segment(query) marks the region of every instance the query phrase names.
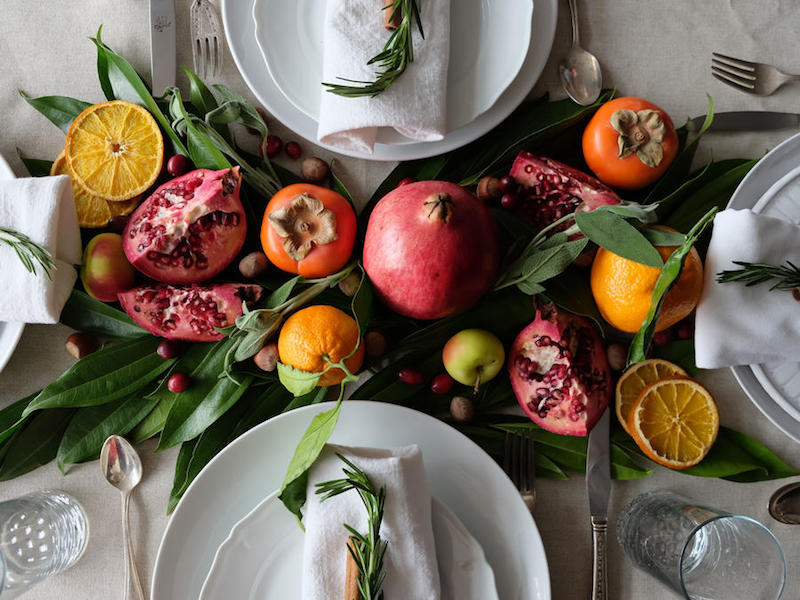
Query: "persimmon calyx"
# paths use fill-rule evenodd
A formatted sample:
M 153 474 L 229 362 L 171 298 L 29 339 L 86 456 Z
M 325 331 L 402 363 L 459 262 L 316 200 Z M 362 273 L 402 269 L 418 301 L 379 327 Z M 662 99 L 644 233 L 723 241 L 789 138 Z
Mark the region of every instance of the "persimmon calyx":
M 336 228 L 336 216 L 333 211 L 325 207 L 322 201 L 307 194 L 301 194 L 291 202 L 288 206 L 272 212 L 268 217 L 272 228 L 283 240 L 283 248 L 293 260 L 300 261 L 307 257 L 314 245 L 322 245 L 330 243 L 338 239 Z
M 667 130 L 658 110 L 648 109 L 636 112 L 626 109 L 621 109 L 612 114 L 610 122 L 615 131 L 619 133 L 618 142 L 619 152 L 618 157 L 622 159 L 634 154 L 646 165 L 655 168 L 661 163 L 664 154 L 662 144 Z

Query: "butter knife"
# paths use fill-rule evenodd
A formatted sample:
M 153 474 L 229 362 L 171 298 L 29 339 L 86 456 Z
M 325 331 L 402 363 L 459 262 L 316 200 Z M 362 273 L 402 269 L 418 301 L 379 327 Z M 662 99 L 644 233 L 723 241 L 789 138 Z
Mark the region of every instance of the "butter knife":
M 709 131 L 755 131 L 800 128 L 800 114 L 784 112 L 756 111 L 734 111 L 728 112 L 715 113 L 711 126 Z M 690 120 L 690 129 L 697 132 L 707 116 L 703 115 Z
M 162 95 L 167 87 L 175 85 L 176 77 L 176 40 L 175 9 L 174 0 L 150 0 L 150 31 L 152 91 L 155 97 Z
M 593 537 L 593 565 L 592 600 L 608 600 L 607 584 L 607 549 L 608 507 L 611 488 L 610 463 L 610 411 L 608 408 L 589 434 L 586 469 L 586 486 Z

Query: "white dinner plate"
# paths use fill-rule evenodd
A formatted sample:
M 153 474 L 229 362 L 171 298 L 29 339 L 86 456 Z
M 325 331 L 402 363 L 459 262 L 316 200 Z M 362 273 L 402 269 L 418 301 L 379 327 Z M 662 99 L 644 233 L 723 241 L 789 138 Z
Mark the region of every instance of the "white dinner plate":
M 460 432 L 432 417 L 404 407 L 379 402 L 346 401 L 331 440 L 335 444 L 387 448 L 419 444 L 432 494 L 450 507 L 482 547 L 495 575 L 500 600 L 547 600 L 551 598 L 547 561 L 536 525 L 515 487 L 492 458 Z M 197 600 L 218 548 L 236 524 L 275 489 L 279 488 L 297 444 L 314 415 L 332 407 L 333 403 L 322 403 L 283 414 L 256 427 L 230 444 L 205 467 L 190 486 L 169 521 L 157 553 L 150 600 Z
M 253 18 L 253 0 L 221 0 L 221 10 L 227 39 L 232 55 L 243 78 L 260 103 L 283 124 L 304 138 L 337 153 L 364 159 L 390 161 L 412 160 L 436 155 L 463 146 L 491 130 L 509 115 L 525 98 L 543 71 L 550 52 L 555 32 L 557 13 L 557 0 L 534 0 L 530 44 L 520 71 L 491 108 L 466 125 L 453 131 L 437 142 L 417 142 L 403 145 L 377 143 L 372 154 L 338 148 L 316 142 L 317 122 L 294 106 L 281 92 L 266 67 L 256 40 Z M 489 48 L 488 52 L 497 52 L 498 48 Z
M 451 5 L 451 32 L 447 95 L 447 131 L 452 131 L 468 124 L 491 107 L 519 73 L 530 45 L 533 0 L 506 0 L 490 2 L 483 0 L 452 0 Z M 323 31 L 327 0 L 296 0 L 293 7 L 287 7 L 285 0 L 255 0 L 253 12 L 256 39 L 269 72 L 277 87 L 296 108 L 318 122 L 323 85 Z M 397 134 L 400 139 L 395 143 L 414 143 L 409 139 Z
M 779 145 L 766 155 L 744 178 L 731 198 L 727 208 L 742 209 L 751 208 L 758 211 L 798 223 L 800 219 L 800 204 L 792 205 L 791 197 L 785 194 L 792 183 L 799 185 L 800 181 L 795 181 L 800 175 L 800 134 L 796 134 Z M 800 363 L 786 363 L 782 365 L 756 365 L 731 367 L 734 375 L 744 391 L 761 412 L 781 430 L 794 440 L 800 443 L 800 371 Z
M 24 327 L 24 323 L 14 322 L 13 323 L 0 321 L 0 372 L 2 371 L 12 355 L 22 334 Z M 5 159 L 0 154 L 0 180 L 14 179 L 15 175 Z
M 296 520 L 279 500 L 275 491 L 234 527 L 228 537 L 219 548 L 198 600 L 265 600 L 275 598 L 300 598 L 302 593 L 302 562 L 304 547 L 304 535 Z M 442 582 L 442 600 L 498 600 L 493 573 L 480 546 L 450 509 L 434 497 L 431 515 L 437 554 L 437 561 Z

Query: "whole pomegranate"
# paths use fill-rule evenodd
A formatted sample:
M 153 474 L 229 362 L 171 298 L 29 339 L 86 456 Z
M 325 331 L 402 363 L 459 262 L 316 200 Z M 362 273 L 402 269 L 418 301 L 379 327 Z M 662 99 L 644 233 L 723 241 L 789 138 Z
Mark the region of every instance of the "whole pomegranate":
M 258 300 L 263 292 L 259 285 L 225 283 L 227 284 L 178 286 L 159 284 L 137 287 L 120 293 L 118 298 L 123 309 L 135 322 L 153 334 L 170 339 L 204 342 L 217 341 L 225 336 L 216 329 L 233 325 L 237 317 L 243 313 L 242 306 L 243 302 L 250 305 Z
M 519 185 L 517 207 L 520 214 L 533 221 L 539 228 L 544 228 L 564 216 L 577 210 L 591 211 L 600 206 L 618 204 L 620 199 L 615 192 L 594 177 L 554 160 L 522 151 L 517 157 L 509 174 Z
M 364 243 L 363 258 L 364 267 L 377 292 L 390 309 L 405 316 L 421 319 L 437 319 L 465 310 L 475 303 L 490 287 L 496 279 L 500 254 L 495 222 L 487 207 L 468 191 L 453 183 L 438 181 L 422 181 L 397 187 L 378 202 L 369 219 Z
M 201 282 L 211 278 L 227 267 L 239 252 L 246 238 L 246 220 L 239 194 L 241 176 L 237 167 L 218 171 L 199 169 L 176 178 L 162 185 L 133 212 L 122 235 L 124 252 L 131 264 L 147 276 L 162 282 L 177 284 Z
M 612 383 L 605 349 L 593 325 L 586 319 L 549 305 L 537 311 L 535 320 L 518 335 L 512 346 L 508 363 L 512 387 L 520 405 L 529 417 L 539 426 L 555 433 L 579 436 L 587 435 L 609 404 L 612 392 Z

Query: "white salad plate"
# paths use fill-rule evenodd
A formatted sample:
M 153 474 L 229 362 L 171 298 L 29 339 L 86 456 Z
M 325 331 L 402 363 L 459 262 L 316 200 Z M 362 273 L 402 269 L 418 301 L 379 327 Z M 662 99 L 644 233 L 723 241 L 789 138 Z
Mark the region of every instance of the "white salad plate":
M 221 0 L 221 10 L 227 39 L 232 55 L 243 78 L 260 103 L 283 124 L 304 138 L 331 151 L 357 158 L 387 161 L 399 161 L 423 158 L 446 152 L 465 145 L 491 130 L 508 116 L 527 96 L 543 71 L 554 39 L 557 14 L 557 0 L 534 0 L 531 20 L 525 24 L 530 25 L 530 42 L 518 73 L 489 109 L 467 124 L 449 132 L 442 140 L 435 142 L 398 143 L 398 135 L 385 139 L 380 135 L 372 154 L 321 144 L 317 141 L 317 121 L 299 109 L 285 96 L 267 68 L 256 38 L 256 28 L 253 17 L 254 0 Z M 482 60 L 496 60 L 509 41 L 499 48 L 490 46 L 479 39 L 473 41 L 477 47 L 475 51 Z M 481 10 L 490 17 L 494 14 L 495 4 L 510 2 L 516 5 L 520 0 L 481 0 Z M 293 47 L 298 49 L 302 46 L 298 41 Z M 451 0 L 453 4 L 466 0 Z
M 24 327 L 24 323 L 12 322 L 4 322 L 0 321 L 0 372 L 2 371 L 12 355 L 22 334 Z M 14 179 L 15 175 L 11 168 L 1 154 L 0 156 L 0 180 Z
M 800 134 L 796 134 L 779 145 L 766 155 L 745 177 L 731 198 L 727 208 L 740 209 L 750 208 L 755 211 L 800 224 Z M 750 399 L 768 419 L 795 441 L 800 442 L 800 363 L 781 363 L 731 367 L 733 374 Z
M 490 2 L 483 0 L 452 0 L 451 5 L 451 32 L 447 95 L 447 131 L 453 131 L 468 124 L 491 107 L 519 73 L 530 45 L 533 0 L 509 0 Z M 294 106 L 308 117 L 318 122 L 323 85 L 323 31 L 327 0 L 298 0 L 288 9 L 285 0 L 255 0 L 253 7 L 256 39 L 270 74 L 277 87 Z M 395 133 L 391 143 L 412 143 L 414 141 Z
M 432 495 L 449 507 L 481 546 L 493 571 L 500 600 L 549 600 L 551 596 L 547 560 L 537 528 L 516 488 L 492 458 L 464 435 L 437 419 L 401 406 L 371 401 L 346 401 L 331 439 L 335 444 L 389 448 L 419 444 Z M 230 444 L 205 467 L 190 486 L 169 521 L 157 553 L 150 600 L 196 600 L 210 571 L 216 553 L 235 525 L 280 486 L 296 446 L 315 414 L 332 408 L 333 403 L 323 403 L 285 413 L 254 428 Z M 230 593 L 228 598 L 247 598 Z
M 198 600 L 258 600 L 276 598 L 300 598 L 302 594 L 302 565 L 304 546 L 304 535 L 293 515 L 289 513 L 278 498 L 276 491 L 233 527 L 228 537 L 219 548 Z M 437 560 L 442 584 L 442 600 L 498 600 L 493 572 L 485 557 L 482 549 L 451 510 L 434 498 L 432 502 L 432 523 L 436 545 Z

